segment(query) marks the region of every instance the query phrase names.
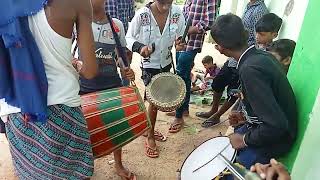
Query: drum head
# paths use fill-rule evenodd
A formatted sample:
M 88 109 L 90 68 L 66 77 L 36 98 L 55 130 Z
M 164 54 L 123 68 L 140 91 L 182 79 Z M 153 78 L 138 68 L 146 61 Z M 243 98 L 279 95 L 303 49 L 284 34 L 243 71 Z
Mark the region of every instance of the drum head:
M 183 164 L 181 170 L 181 180 L 211 180 L 216 177 L 222 172 L 226 169 L 227 165 L 221 159 L 218 155 L 220 152 L 224 156 L 229 160 L 233 162 L 236 154 L 236 150 L 231 147 L 230 141 L 228 137 L 216 137 L 205 142 L 195 149 L 187 158 Z M 202 166 L 203 167 L 195 171 L 195 170 Z M 203 166 L 203 165 L 207 163 L 207 165 Z M 213 160 L 210 162 L 208 161 Z
M 179 76 L 175 74 L 168 72 L 164 72 L 166 73 L 161 73 L 154 76 L 149 84 L 146 88 L 146 93 L 148 101 L 154 105 L 161 111 L 172 111 L 179 107 L 182 103 L 185 97 L 186 93 L 186 89 L 185 84 L 182 78 Z

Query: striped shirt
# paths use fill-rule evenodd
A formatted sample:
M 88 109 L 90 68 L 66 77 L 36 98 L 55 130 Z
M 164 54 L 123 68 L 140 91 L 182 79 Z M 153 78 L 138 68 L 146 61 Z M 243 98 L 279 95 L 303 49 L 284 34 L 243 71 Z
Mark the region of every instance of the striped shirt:
M 128 29 L 128 23 L 131 21 L 135 14 L 134 5 L 134 0 L 107 0 L 105 3 L 105 8 L 106 12 L 110 15 L 110 17 L 119 19 L 119 20 L 123 23 L 125 30 L 126 33 Z
M 196 26 L 203 33 L 197 34 L 193 34 L 189 35 L 188 40 L 186 51 L 197 50 L 201 50 L 206 32 L 210 27 L 213 24 L 216 13 L 215 14 L 216 8 L 216 0 L 186 0 L 183 10 L 184 15 L 186 19 L 186 23 L 188 20 L 192 20 L 192 26 Z
M 263 0 L 257 0 L 256 2 L 252 4 L 248 3 L 245 9 L 242 19 L 243 23 L 245 27 L 249 33 L 248 44 L 249 46 L 254 45 L 256 41 L 255 36 L 255 26 L 258 20 L 264 15 L 268 13 L 268 10 Z

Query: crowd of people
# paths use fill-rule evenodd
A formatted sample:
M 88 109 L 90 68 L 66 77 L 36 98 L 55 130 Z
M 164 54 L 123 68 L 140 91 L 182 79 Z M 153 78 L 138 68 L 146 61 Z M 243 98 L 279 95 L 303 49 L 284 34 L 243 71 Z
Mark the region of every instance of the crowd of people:
M 4 0 L 14 8 L 0 23 L 0 75 L 6 79 L 0 81 L 0 129 L 7 137 L 17 176 L 21 179 L 88 179 L 93 175 L 94 161 L 86 121 L 81 111 L 80 95 L 129 85 L 135 78 L 135 72 L 129 67 L 123 67 L 115 38 L 114 30 L 120 40 L 121 47 L 125 49 L 129 65 L 132 59 L 132 53 L 141 54 L 142 79 L 146 87 L 150 82 L 152 77 L 162 72 L 168 72 L 176 65 L 177 74 L 184 80 L 187 92 L 183 104 L 173 112 L 166 114 L 174 117 L 169 129 L 169 133 L 178 133 L 184 126 L 184 116 L 189 115 L 190 91 L 213 90 L 213 103 L 209 112 L 197 112 L 196 116 L 203 119 L 202 127 L 207 128 L 219 123 L 222 115 L 233 106 L 233 110 L 229 116 L 229 123 L 236 129 L 229 137 L 232 147 L 238 151 L 236 161 L 251 170 L 257 172 L 263 179 L 277 179 L 286 180 L 291 178 L 284 166 L 272 158 L 278 158 L 289 152 L 295 140 L 297 132 L 297 110 L 294 93 L 286 75 L 289 69 L 296 43 L 288 39 L 276 39 L 283 20 L 275 14 L 269 12 L 263 0 L 250 0 L 241 18 L 232 14 L 217 16 L 217 0 L 187 0 L 182 10 L 170 0 L 155 0 L 135 12 L 133 0 L 57 0 L 53 1 L 35 0 L 30 5 Z M 206 34 L 209 30 L 219 52 L 229 58 L 220 69 L 213 61 L 214 57 L 206 56 L 202 62 L 206 70 L 204 77 L 191 75 L 196 55 L 201 52 Z M 147 112 L 151 122 L 151 129 L 146 133 L 145 155 L 153 159 L 160 156 L 156 141 L 166 141 L 166 137 L 155 129 L 158 109 L 150 103 Z M 114 151 L 116 173 L 123 179 L 137 179 L 136 175 L 122 165 L 121 148 Z M 72 39 L 77 40 L 78 58 L 72 56 Z M 219 109 L 220 100 L 226 88 L 228 97 Z M 189 23 L 187 41 L 181 39 L 186 29 Z M 176 48 L 176 61 L 174 64 L 172 52 L 172 48 Z M 201 80 L 202 86 L 195 86 L 197 79 Z M 231 175 L 226 179 L 234 179 Z M 21 57 L 25 58 L 21 64 Z M 0 14 L 7 13 L 1 10 Z

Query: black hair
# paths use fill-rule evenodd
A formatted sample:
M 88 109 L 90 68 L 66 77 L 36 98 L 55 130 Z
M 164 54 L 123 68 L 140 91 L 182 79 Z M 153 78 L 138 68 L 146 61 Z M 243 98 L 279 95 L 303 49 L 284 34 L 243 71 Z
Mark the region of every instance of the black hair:
M 229 14 L 219 16 L 211 28 L 211 35 L 215 42 L 224 48 L 232 50 L 239 50 L 243 48 L 245 46 L 247 46 L 248 34 L 248 33 L 245 29 L 243 24 L 241 18 L 233 14 L 229 13 Z
M 256 32 L 273 32 L 278 33 L 281 27 L 282 23 L 282 19 L 275 14 L 273 13 L 270 13 L 263 15 L 257 22 L 255 26 Z
M 213 64 L 213 58 L 210 56 L 208 55 L 206 56 L 202 59 L 202 63 L 205 64 Z
M 295 48 L 296 44 L 295 41 L 288 39 L 280 39 L 278 40 L 273 42 L 267 47 L 267 51 L 274 52 L 278 53 L 280 55 L 281 59 L 282 60 L 283 60 L 288 57 L 293 57 L 293 55 Z

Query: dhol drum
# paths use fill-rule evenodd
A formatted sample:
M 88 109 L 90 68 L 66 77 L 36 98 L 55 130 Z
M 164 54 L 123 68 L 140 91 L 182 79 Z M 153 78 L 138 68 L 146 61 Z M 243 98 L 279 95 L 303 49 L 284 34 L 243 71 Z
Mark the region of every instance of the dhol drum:
M 149 84 L 146 88 L 146 96 L 148 101 L 152 104 L 158 108 L 158 110 L 165 112 L 170 112 L 175 110 L 182 105 L 183 102 L 186 95 L 186 87 L 184 82 L 182 78 L 179 76 L 173 73 L 169 72 L 164 72 L 154 76 Z
M 181 169 L 181 175 L 180 173 L 181 180 L 211 180 L 220 175 L 220 173 L 224 171 L 227 167 L 226 163 L 223 160 L 221 154 L 227 159 L 232 162 L 235 160 L 236 150 L 232 148 L 232 146 L 228 137 L 215 137 L 203 143 L 191 152 L 187 158 L 184 162 Z
M 108 154 L 130 142 L 142 134 L 149 129 L 150 125 L 149 121 L 143 101 L 136 87 L 123 87 L 119 88 L 111 89 L 88 94 L 81 96 L 82 102 L 82 110 L 86 119 L 91 140 L 94 157 L 97 158 Z

